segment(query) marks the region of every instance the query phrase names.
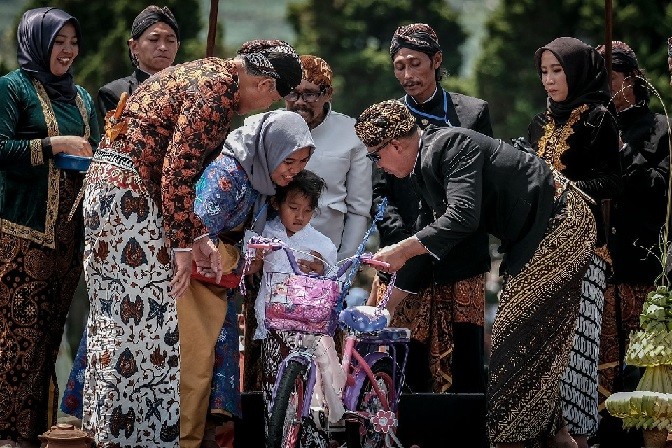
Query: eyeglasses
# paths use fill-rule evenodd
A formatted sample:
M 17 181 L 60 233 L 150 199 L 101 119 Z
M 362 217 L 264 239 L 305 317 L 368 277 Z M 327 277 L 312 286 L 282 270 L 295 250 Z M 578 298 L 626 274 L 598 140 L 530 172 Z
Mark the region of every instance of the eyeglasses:
M 366 156 L 371 162 L 376 163 L 380 161 L 381 157 L 378 153 L 392 142 L 390 141 L 387 142 L 381 145 L 376 149 L 372 151 L 367 153 Z
M 316 92 L 312 91 L 298 92 L 293 90 L 283 98 L 286 100 L 292 102 L 296 101 L 300 98 L 307 103 L 312 103 L 317 101 L 323 92 L 322 91 Z

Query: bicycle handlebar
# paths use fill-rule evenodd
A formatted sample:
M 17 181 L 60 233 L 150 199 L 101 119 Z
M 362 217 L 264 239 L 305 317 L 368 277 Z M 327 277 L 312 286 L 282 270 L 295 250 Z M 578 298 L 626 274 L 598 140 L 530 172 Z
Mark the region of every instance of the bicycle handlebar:
M 257 236 L 253 236 L 248 242 L 247 249 L 265 249 L 273 251 L 282 249 L 285 251 L 291 266 L 295 273 L 299 275 L 311 275 L 305 273 L 300 270 L 293 252 L 297 249 L 290 248 L 287 244 L 280 240 Z M 359 256 L 351 257 L 343 261 L 336 274 L 332 276 L 323 276 L 335 280 L 340 278 L 350 267 L 357 257 L 363 263 L 377 269 L 386 268 L 390 266 L 388 263 L 373 259 L 373 254 L 366 252 Z

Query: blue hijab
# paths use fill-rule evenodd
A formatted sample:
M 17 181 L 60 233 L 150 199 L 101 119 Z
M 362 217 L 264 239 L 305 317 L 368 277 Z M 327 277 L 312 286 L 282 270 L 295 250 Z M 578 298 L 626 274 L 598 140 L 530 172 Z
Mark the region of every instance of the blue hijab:
M 50 68 L 50 56 L 55 38 L 64 25 L 70 23 L 74 26 L 78 40 L 81 42 L 81 31 L 79 23 L 74 17 L 59 9 L 51 7 L 43 7 L 26 11 L 22 17 L 17 30 L 17 40 L 18 44 L 17 55 L 18 63 L 21 69 L 40 82 L 44 87 L 50 99 L 54 101 L 64 101 L 74 104 L 77 91 L 70 68 L 62 77 L 53 75 Z

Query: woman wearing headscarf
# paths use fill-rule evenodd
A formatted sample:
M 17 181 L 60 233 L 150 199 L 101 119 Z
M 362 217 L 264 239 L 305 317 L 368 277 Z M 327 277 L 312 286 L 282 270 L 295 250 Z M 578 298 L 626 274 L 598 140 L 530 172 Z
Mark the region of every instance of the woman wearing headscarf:
M 119 116 L 106 130 L 106 136 L 87 173 L 84 212 L 86 232 L 84 262 L 90 301 L 90 312 L 87 327 L 87 367 L 85 376 L 83 428 L 92 433 L 97 446 L 178 447 L 180 427 L 180 355 L 176 303 L 189 286 L 193 261 L 201 274 L 205 270 L 218 281 L 222 274 L 221 258 L 202 219 L 194 212 L 195 185 L 205 167 L 217 154 L 216 150 L 228 135 L 232 116 L 266 108 L 301 82 L 301 68 L 298 56 L 292 47 L 281 40 L 262 40 L 245 43 L 234 59 L 206 58 L 171 67 L 142 83 L 119 111 Z
M 568 430 L 580 448 L 588 448 L 587 439 L 597 430 L 597 375 L 599 344 L 607 270 L 610 260 L 606 238 L 608 213 L 603 213 L 604 201 L 612 199 L 620 192 L 621 184 L 619 157 L 618 131 L 615 118 L 608 106 L 610 101 L 609 82 L 603 58 L 594 48 L 573 37 L 561 37 L 536 50 L 534 61 L 539 75 L 548 96 L 546 111 L 535 116 L 528 128 L 529 140 L 539 156 L 574 183 L 579 190 L 592 199 L 598 234 L 595 252 L 582 284 L 580 311 L 568 367 L 561 381 L 561 391 L 563 414 Z
M 101 119 L 104 119 L 107 113 L 115 109 L 123 91 L 132 94 L 138 86 L 152 75 L 168 67 L 173 64 L 180 45 L 180 36 L 179 27 L 173 14 L 168 7 L 161 7 L 150 5 L 141 11 L 133 21 L 131 29 L 131 36 L 127 41 L 129 57 L 135 69 L 131 75 L 110 82 L 101 87 L 98 92 L 98 106 Z
M 68 219 L 84 176 L 78 172 L 56 168 L 54 156 L 60 153 L 89 157 L 100 140 L 95 108 L 89 93 L 75 83 L 70 69 L 79 52 L 81 33 L 78 21 L 72 16 L 57 8 L 36 8 L 25 12 L 18 26 L 18 69 L 0 78 L 0 443 L 13 441 L 25 446 L 39 446 L 38 435 L 44 432 L 55 419 L 55 407 L 50 415 L 50 385 L 55 386 L 55 362 L 67 315 L 82 269 L 81 252 L 82 219 L 79 213 Z
M 237 257 L 226 256 L 232 245 L 242 241 L 244 226 L 252 224 L 253 216 L 259 216 L 254 223 L 262 228 L 265 221 L 266 199 L 274 194 L 277 186 L 284 186 L 304 168 L 315 146 L 307 124 L 297 113 L 278 110 L 248 117 L 243 125 L 228 136 L 220 156 L 206 168 L 196 187 L 195 210 L 206 226 L 212 239 L 218 241 L 223 257 L 232 261 L 231 269 L 235 268 Z M 228 417 L 241 417 L 240 399 L 239 340 L 236 306 L 228 306 L 233 290 L 192 279 L 189 289 L 178 303 L 178 315 L 180 332 L 189 349 L 181 351 L 181 362 L 189 368 L 183 370 L 181 378 L 181 448 L 215 447 L 215 429 Z

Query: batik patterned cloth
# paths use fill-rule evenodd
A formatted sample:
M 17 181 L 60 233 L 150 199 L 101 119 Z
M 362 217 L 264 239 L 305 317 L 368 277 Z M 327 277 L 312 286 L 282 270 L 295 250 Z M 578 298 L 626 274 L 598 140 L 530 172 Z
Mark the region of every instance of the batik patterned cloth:
M 623 358 L 628 345 L 630 332 L 640 330 L 640 316 L 647 294 L 655 287 L 651 284 L 631 284 L 621 283 L 615 285 L 609 284 L 606 289 L 600 345 L 598 374 L 599 382 L 599 410 L 604 409 L 604 402 L 612 393 L 623 391 L 623 380 L 621 376 L 624 360 Z
M 453 368 L 463 369 L 469 366 L 453 366 L 453 353 L 454 347 L 453 324 L 471 324 L 482 329 L 484 324 L 484 307 L 485 285 L 483 274 L 446 285 L 431 285 L 421 290 L 419 294 L 409 296 L 398 305 L 390 326 L 395 327 L 410 328 L 412 339 L 428 347 L 428 358 L 419 361 L 429 364 L 432 381 L 431 390 L 437 393 L 447 392 L 453 384 Z M 426 367 L 411 364 L 407 364 L 407 375 L 414 376 L 412 370 Z M 483 365 L 477 367 L 478 371 L 472 371 L 470 375 L 483 377 Z M 483 344 L 482 332 L 474 331 L 473 336 L 479 338 L 476 344 Z M 377 297 L 384 297 L 382 290 Z M 385 289 L 386 285 L 381 283 L 380 288 Z
M 569 434 L 586 435 L 592 435 L 597 429 L 598 417 L 597 413 L 598 401 L 598 360 L 604 300 L 606 262 L 594 254 L 582 282 L 580 309 L 573 345 L 570 355 L 568 367 L 563 376 L 561 384 L 561 392 L 563 403 L 563 416 L 567 422 Z
M 570 190 L 567 194 L 567 202 L 563 210 L 550 220 L 545 236 L 533 256 L 518 275 L 505 278 L 492 333 L 492 352 L 489 368 L 487 419 L 489 437 L 491 444 L 522 442 L 529 446 L 543 446 L 558 430 L 562 421 L 559 383 L 567 366 L 579 311 L 581 282 L 592 256 L 596 230 L 593 215 L 578 194 Z
M 135 172 L 109 164 L 93 162 L 89 171 L 84 202 L 85 236 L 84 266 L 90 302 L 90 311 L 87 327 L 87 359 L 83 403 L 83 429 L 92 432 L 97 447 L 179 447 L 179 341 L 175 300 L 169 296 L 169 283 L 173 273 L 172 262 L 159 210 Z
M 48 429 L 48 421 L 55 422 L 55 413 L 49 416 L 49 385 L 55 378 L 54 366 L 68 311 L 81 274 L 81 253 L 79 249 L 81 242 L 81 218 L 76 216 L 70 221 L 66 220 L 81 182 L 81 177 L 61 176 L 60 187 L 59 218 L 54 227 L 56 248 L 52 249 L 26 239 L 0 232 L 0 386 L 0 438 L 36 441 L 38 436 Z
M 229 299 L 226 317 L 215 347 L 215 355 L 214 368 L 210 398 L 210 408 L 212 413 L 227 413 L 237 417 L 241 417 L 240 375 L 240 350 L 237 308 L 233 299 Z

